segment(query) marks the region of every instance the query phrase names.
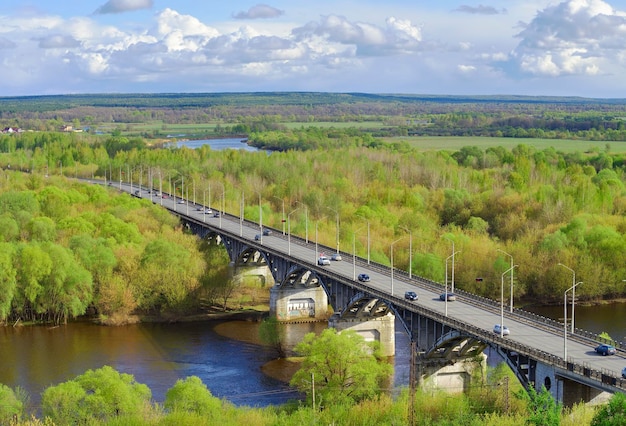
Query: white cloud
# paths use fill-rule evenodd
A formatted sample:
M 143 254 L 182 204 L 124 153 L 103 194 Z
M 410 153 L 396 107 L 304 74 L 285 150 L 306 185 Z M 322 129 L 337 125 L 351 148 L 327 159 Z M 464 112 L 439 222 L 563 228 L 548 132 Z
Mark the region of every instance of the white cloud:
M 264 19 L 275 18 L 283 15 L 284 11 L 278 9 L 265 4 L 259 4 L 252 7 L 247 11 L 243 11 L 239 12 L 233 16 L 236 19 Z
M 517 65 L 520 71 L 533 75 L 557 77 L 563 75 L 594 75 L 600 73 L 614 73 L 625 65 L 623 58 L 626 51 L 626 13 L 614 9 L 602 0 L 568 0 L 540 11 L 530 23 L 526 24 L 518 36 L 521 40 L 510 56 L 510 62 Z
M 109 0 L 103 5 L 98 8 L 93 14 L 115 14 L 144 9 L 149 9 L 153 7 L 153 0 Z
M 74 38 L 70 35 L 57 34 L 53 34 L 39 39 L 39 47 L 46 49 L 69 48 L 75 48 L 80 46 L 80 42 Z
M 408 20 L 401 20 L 391 17 L 386 20 L 386 27 L 382 28 L 368 23 L 352 22 L 343 17 L 334 15 L 322 16 L 319 22 L 310 22 L 302 27 L 294 29 L 292 33 L 297 40 L 304 41 L 316 39 L 322 39 L 332 43 L 356 46 L 356 55 L 388 55 L 400 52 L 417 51 L 422 40 L 420 28 L 415 26 Z
M 458 7 L 455 11 L 464 13 L 486 15 L 493 15 L 502 14 L 506 13 L 506 9 L 501 9 L 499 10 L 492 6 L 486 6 L 481 4 L 477 6 L 462 5 Z
M 471 65 L 458 65 L 457 69 L 462 73 L 469 73 L 475 71 L 476 71 L 476 67 Z

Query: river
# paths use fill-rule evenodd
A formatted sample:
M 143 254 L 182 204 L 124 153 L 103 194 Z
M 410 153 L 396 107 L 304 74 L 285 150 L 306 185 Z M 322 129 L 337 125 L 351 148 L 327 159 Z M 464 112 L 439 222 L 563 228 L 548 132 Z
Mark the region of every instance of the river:
M 138 382 L 150 387 L 154 402 L 163 402 L 166 392 L 177 380 L 190 376 L 198 376 L 214 395 L 241 406 L 263 406 L 280 404 L 301 397 L 282 381 L 271 377 L 284 376 L 282 369 L 285 364 L 270 362 L 277 358 L 274 350 L 258 343 L 258 323 L 243 321 L 206 321 L 169 324 L 136 324 L 116 327 L 102 326 L 86 322 L 76 322 L 56 327 L 36 326 L 0 327 L 0 382 L 12 388 L 19 386 L 27 391 L 35 408 L 39 407 L 41 394 L 46 387 L 70 380 L 90 369 L 97 369 L 107 365 L 122 373 L 132 374 Z M 394 386 L 407 385 L 409 346 L 401 327 L 397 327 L 396 336 L 399 351 L 393 361 L 397 364 Z M 288 346 L 293 346 L 308 332 L 320 333 L 327 324 L 317 323 L 289 325 Z
M 219 139 L 193 140 L 190 140 L 175 142 L 176 147 L 186 147 L 195 149 L 208 144 L 213 150 L 236 149 L 242 149 L 248 151 L 259 151 L 256 147 L 251 146 L 244 142 L 242 142 L 243 138 L 223 138 Z
M 276 359 L 276 352 L 258 342 L 258 323 L 242 321 L 207 321 L 169 324 L 137 324 L 115 327 L 101 326 L 86 322 L 76 322 L 57 327 L 31 326 L 0 327 L 0 382 L 12 388 L 20 386 L 30 394 L 33 407 L 39 407 L 41 393 L 46 387 L 72 379 L 88 370 L 108 365 L 123 373 L 132 374 L 138 382 L 146 384 L 151 390 L 154 402 L 163 402 L 166 392 L 179 379 L 194 375 L 199 377 L 214 395 L 241 406 L 263 406 L 279 404 L 299 396 L 282 381 L 275 378 L 281 375 L 284 364 L 269 362 Z M 598 333 L 606 331 L 615 339 L 623 339 L 626 316 L 626 303 L 576 308 L 576 326 Z M 395 370 L 393 386 L 397 389 L 408 384 L 410 351 L 408 338 L 401 326 L 396 321 L 396 356 L 391 359 Z M 322 332 L 326 323 L 289 325 L 288 346 L 293 346 L 308 332 Z M 562 307 L 528 309 L 558 320 L 562 318 Z

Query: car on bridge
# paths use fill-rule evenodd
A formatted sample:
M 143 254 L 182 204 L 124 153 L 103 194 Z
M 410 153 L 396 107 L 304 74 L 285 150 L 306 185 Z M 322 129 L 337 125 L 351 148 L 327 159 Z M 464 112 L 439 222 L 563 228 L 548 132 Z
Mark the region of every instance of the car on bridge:
M 418 295 L 413 291 L 407 291 L 404 296 L 405 298 L 406 299 L 412 301 L 418 300 Z
M 362 273 L 358 275 L 358 281 L 365 282 L 369 282 L 370 280 L 370 278 L 368 274 Z
M 331 255 L 331 260 L 334 261 L 342 261 L 342 258 L 340 254 L 339 253 L 335 253 Z
M 270 229 L 266 228 L 264 228 L 262 233 L 263 235 L 264 236 L 268 236 L 272 234 L 270 233 L 272 233 Z
M 261 234 L 256 234 L 254 239 L 256 240 L 254 241 L 258 241 L 261 240 Z
M 318 265 L 324 266 L 326 265 L 330 265 L 330 260 L 325 256 L 320 256 L 317 261 Z
M 508 327 L 506 326 L 501 326 L 500 324 L 496 324 L 493 329 L 494 333 L 499 334 L 497 335 L 503 334 L 501 335 L 506 336 L 510 335 L 510 331 Z
M 446 301 L 446 299 L 451 302 L 456 300 L 456 296 L 454 293 L 450 293 L 444 293 L 440 295 L 440 300 L 442 301 Z
M 614 346 L 607 344 L 601 344 L 595 348 L 595 352 L 603 356 L 610 355 L 615 355 L 616 353 L 616 349 Z
M 622 378 L 625 378 L 626 380 L 626 366 L 622 371 Z

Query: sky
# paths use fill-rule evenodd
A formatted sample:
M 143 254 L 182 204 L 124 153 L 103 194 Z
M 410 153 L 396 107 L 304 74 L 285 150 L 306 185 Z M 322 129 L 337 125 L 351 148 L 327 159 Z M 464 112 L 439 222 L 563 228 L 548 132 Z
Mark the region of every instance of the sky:
M 385 94 L 577 96 L 596 98 L 626 98 L 626 0 L 457 0 L 315 0 L 270 0 L 266 3 L 226 0 L 2 0 L 0 11 L 0 96 L 48 95 L 52 94 L 269 92 L 274 91 L 353 92 Z

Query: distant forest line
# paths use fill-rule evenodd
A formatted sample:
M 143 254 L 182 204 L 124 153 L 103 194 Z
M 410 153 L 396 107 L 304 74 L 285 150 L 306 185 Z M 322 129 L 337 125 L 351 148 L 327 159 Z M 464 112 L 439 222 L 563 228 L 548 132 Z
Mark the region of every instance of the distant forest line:
M 233 134 L 240 135 L 258 132 L 296 130 L 298 124 L 304 127 L 332 127 L 332 123 L 337 123 L 337 128 L 378 137 L 417 136 L 462 136 L 585 140 L 596 141 L 626 141 L 626 99 L 599 99 L 568 97 L 474 96 L 449 96 L 348 93 L 270 92 L 266 93 L 91 94 L 0 98 L 0 126 L 39 131 L 55 131 L 68 124 L 93 133 L 118 134 L 155 139 L 169 137 L 177 126 L 186 126 L 183 136 L 189 138 L 216 137 Z

